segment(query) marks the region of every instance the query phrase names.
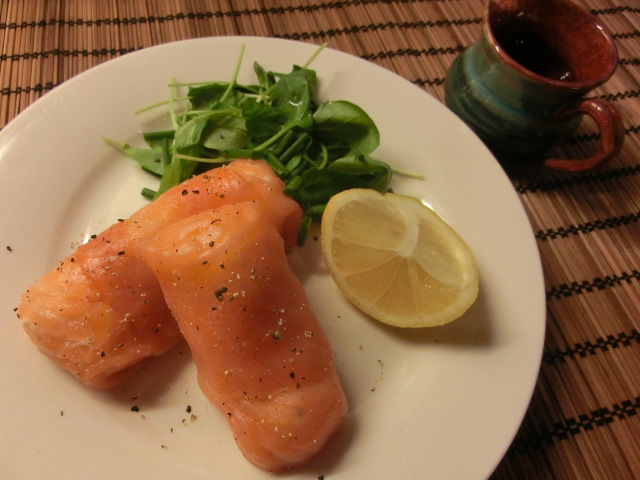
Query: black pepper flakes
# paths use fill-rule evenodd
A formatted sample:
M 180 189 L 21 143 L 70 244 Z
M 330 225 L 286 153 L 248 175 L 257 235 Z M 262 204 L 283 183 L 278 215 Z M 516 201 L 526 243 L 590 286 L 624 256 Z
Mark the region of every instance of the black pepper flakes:
M 7 251 L 12 252 L 13 250 L 11 246 L 7 245 L 6 247 Z
M 225 286 L 223 286 L 219 288 L 213 293 L 218 301 L 223 301 L 223 293 L 224 293 L 229 289 Z
M 133 405 L 135 406 L 132 406 L 130 410 L 133 412 L 139 412 L 140 409 L 139 408 L 137 405 Z
M 186 410 L 187 413 L 191 413 L 192 409 L 193 408 L 189 405 L 187 405 Z
M 184 196 L 188 194 L 188 190 L 184 189 L 184 191 L 183 189 L 181 193 L 182 195 L 183 196 Z
M 125 251 L 124 250 L 117 252 L 118 256 L 119 254 L 120 256 L 125 254 Z

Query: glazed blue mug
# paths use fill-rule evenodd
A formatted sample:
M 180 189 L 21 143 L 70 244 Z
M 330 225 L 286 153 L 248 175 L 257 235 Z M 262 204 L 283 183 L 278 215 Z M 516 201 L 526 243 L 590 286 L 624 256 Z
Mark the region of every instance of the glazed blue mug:
M 498 158 L 542 158 L 549 149 L 566 141 L 575 131 L 585 115 L 592 117 L 600 131 L 599 149 L 588 159 L 545 158 L 542 164 L 553 169 L 577 172 L 596 167 L 615 155 L 623 145 L 624 131 L 621 116 L 610 102 L 596 98 L 584 98 L 586 94 L 609 79 L 617 68 L 618 54 L 612 37 L 592 14 L 568 0 L 489 0 L 486 5 L 481 38 L 456 57 L 445 79 L 445 102 L 483 141 Z

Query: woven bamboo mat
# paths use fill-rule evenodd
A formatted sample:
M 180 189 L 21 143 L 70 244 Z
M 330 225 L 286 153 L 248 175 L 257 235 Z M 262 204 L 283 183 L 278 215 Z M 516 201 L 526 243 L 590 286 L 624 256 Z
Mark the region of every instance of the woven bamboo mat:
M 640 479 L 640 308 L 640 56 L 640 3 L 636 0 L 580 0 L 585 8 L 596 14 L 615 36 L 620 56 L 619 67 L 613 78 L 592 95 L 611 100 L 620 110 L 625 120 L 625 145 L 616 159 L 594 172 L 570 175 L 543 170 L 535 165 L 504 165 L 533 225 L 544 267 L 547 301 L 547 335 L 540 375 L 530 408 L 513 443 L 494 475 L 494 479 Z M 93 66 L 129 52 L 162 43 L 189 38 L 223 35 L 256 35 L 321 42 L 376 63 L 410 80 L 438 99 L 443 100 L 443 80 L 454 57 L 478 37 L 483 6 L 480 0 L 439 1 L 361 0 L 306 1 L 300 0 L 251 0 L 246 2 L 179 0 L 164 1 L 6 0 L 0 1 L 0 128 L 29 104 L 64 81 Z M 594 149 L 599 135 L 588 122 L 560 152 L 583 156 Z

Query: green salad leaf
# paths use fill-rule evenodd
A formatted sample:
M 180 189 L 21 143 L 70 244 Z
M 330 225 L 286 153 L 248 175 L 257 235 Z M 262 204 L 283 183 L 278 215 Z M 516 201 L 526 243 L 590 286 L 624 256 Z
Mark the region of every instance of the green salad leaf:
M 157 190 L 144 188 L 142 194 L 152 199 L 197 173 L 228 163 L 237 158 L 260 159 L 268 163 L 285 185 L 284 192 L 300 204 L 305 213 L 297 243 L 304 243 L 308 229 L 312 222 L 320 219 L 327 202 L 335 194 L 350 188 L 370 188 L 383 192 L 388 189 L 393 172 L 389 165 L 370 156 L 380 143 L 380 134 L 374 122 L 362 108 L 345 100 L 328 101 L 318 104 L 315 99 L 317 76 L 308 66 L 326 45 L 322 45 L 303 66 L 294 65 L 288 74 L 268 71 L 255 61 L 253 67 L 257 83 L 244 85 L 236 81 L 245 48 L 241 50 L 233 77 L 230 81 L 190 84 L 171 83 L 169 100 L 147 108 L 168 107 L 173 128 L 143 134 L 147 148 L 140 148 L 106 139 L 147 171 L 161 178 Z M 178 88 L 186 88 L 186 97 L 177 97 Z

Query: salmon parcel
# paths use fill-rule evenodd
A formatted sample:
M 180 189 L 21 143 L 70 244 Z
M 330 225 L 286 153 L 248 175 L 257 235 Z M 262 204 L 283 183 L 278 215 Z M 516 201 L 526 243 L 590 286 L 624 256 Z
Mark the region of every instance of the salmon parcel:
M 333 364 L 331 348 L 309 306 L 304 289 L 289 268 L 285 252 L 293 248 L 302 214 L 298 204 L 282 192 L 283 185 L 266 163 L 254 160 L 239 160 L 194 177 L 174 187 L 137 212 L 91 238 L 23 293 L 17 312 L 29 337 L 40 351 L 85 384 L 96 389 L 109 389 L 133 376 L 148 359 L 162 355 L 185 337 L 193 355 L 201 388 L 210 401 L 227 417 L 237 444 L 248 459 L 262 469 L 272 471 L 304 463 L 320 450 L 346 417 L 347 403 Z

